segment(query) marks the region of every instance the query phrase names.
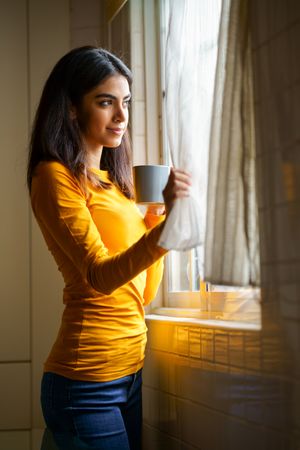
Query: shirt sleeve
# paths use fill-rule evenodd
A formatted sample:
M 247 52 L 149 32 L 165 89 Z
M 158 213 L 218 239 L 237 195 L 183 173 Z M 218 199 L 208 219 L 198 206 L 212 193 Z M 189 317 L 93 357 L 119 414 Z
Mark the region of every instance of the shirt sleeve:
M 108 251 L 103 242 L 86 204 L 86 197 L 77 181 L 67 169 L 59 163 L 53 162 L 40 164 L 34 177 L 32 183 L 31 200 L 34 213 L 41 227 L 47 231 L 62 250 L 72 261 L 82 275 L 94 289 L 104 294 L 109 294 L 138 275 L 142 271 L 147 269 L 167 252 L 157 245 L 158 240 L 163 227 L 162 223 L 148 231 L 134 244 L 124 251 L 112 256 L 108 256 Z

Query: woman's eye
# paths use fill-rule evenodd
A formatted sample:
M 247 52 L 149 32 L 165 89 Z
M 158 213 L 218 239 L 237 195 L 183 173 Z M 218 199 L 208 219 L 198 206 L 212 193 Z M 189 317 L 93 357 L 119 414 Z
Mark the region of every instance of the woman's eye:
M 103 106 L 103 107 L 111 105 L 111 101 L 109 100 L 105 100 L 107 101 L 101 101 L 99 104 L 99 106 Z
M 112 100 L 104 100 L 100 102 L 99 101 L 99 106 L 104 107 L 106 107 L 112 105 Z M 123 102 L 123 107 L 128 108 L 129 108 L 131 104 L 131 100 L 130 99 Z

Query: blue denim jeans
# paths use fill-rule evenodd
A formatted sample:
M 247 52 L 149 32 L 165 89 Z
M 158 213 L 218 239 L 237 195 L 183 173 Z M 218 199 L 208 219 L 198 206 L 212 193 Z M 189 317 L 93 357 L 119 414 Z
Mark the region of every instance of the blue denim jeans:
M 142 402 L 141 394 L 142 378 L 142 369 L 135 374 L 127 376 L 108 382 L 92 382 L 72 380 L 53 373 L 48 372 L 43 375 L 41 393 L 41 401 L 44 418 L 48 429 L 52 432 L 54 440 L 59 450 L 80 450 L 84 449 L 105 450 L 141 450 Z

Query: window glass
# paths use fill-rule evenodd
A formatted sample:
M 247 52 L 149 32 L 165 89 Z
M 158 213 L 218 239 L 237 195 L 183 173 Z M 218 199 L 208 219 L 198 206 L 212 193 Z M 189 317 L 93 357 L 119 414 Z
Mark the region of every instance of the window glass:
M 260 326 L 261 317 L 260 308 L 260 289 L 245 288 L 237 286 L 212 285 L 203 279 L 204 246 L 202 245 L 192 250 L 185 252 L 179 252 L 171 251 L 166 258 L 166 266 L 164 308 L 158 308 L 155 313 L 169 315 L 178 315 L 184 317 L 191 317 L 227 320 L 238 320 Z M 201 108 L 202 122 L 199 126 L 199 144 L 206 149 L 208 163 L 211 115 L 213 101 L 215 73 L 217 60 L 219 27 L 222 4 L 222 0 L 200 0 L 204 11 L 199 21 L 199 25 L 203 31 L 203 37 L 201 45 L 202 70 L 201 89 L 201 98 L 191 106 L 191 115 L 194 107 Z M 171 164 L 166 132 L 164 103 L 165 93 L 165 53 L 169 16 L 169 8 L 171 0 L 161 0 L 155 4 L 159 7 L 160 44 L 161 94 L 161 130 L 163 163 Z M 203 208 L 207 209 L 204 201 Z
M 203 11 L 201 18 L 199 18 L 199 25 L 203 31 L 200 48 L 201 54 L 201 65 L 203 69 L 201 72 L 201 96 L 191 107 L 191 114 L 193 114 L 193 108 L 201 108 L 202 123 L 199 127 L 199 144 L 207 150 L 207 157 L 203 164 L 207 164 L 208 160 L 210 125 L 214 88 L 214 82 L 217 58 L 219 26 L 221 10 L 221 0 L 201 0 Z M 167 290 L 169 293 L 182 291 L 199 291 L 200 287 L 200 282 L 203 278 L 203 263 L 204 251 L 203 244 L 197 248 L 187 252 L 170 252 L 167 259 L 168 276 L 167 279 Z M 160 32 L 161 66 L 161 72 L 162 76 L 161 83 L 163 93 L 162 98 L 164 99 L 165 86 L 164 73 L 165 50 L 166 46 L 169 17 L 169 0 L 161 0 L 160 5 Z M 164 100 L 162 100 L 162 120 L 163 142 L 163 151 L 164 163 L 170 164 L 170 155 L 166 133 L 165 119 Z M 202 208 L 206 208 L 205 203 Z

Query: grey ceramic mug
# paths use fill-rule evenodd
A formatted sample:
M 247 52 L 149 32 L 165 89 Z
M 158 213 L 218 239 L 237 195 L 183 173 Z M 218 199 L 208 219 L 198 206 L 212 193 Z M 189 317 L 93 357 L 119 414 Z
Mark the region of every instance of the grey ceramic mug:
M 165 165 L 138 165 L 133 167 L 133 174 L 136 198 L 136 202 L 140 204 L 164 204 L 164 201 L 162 192 L 167 183 L 170 171 L 170 167 Z

